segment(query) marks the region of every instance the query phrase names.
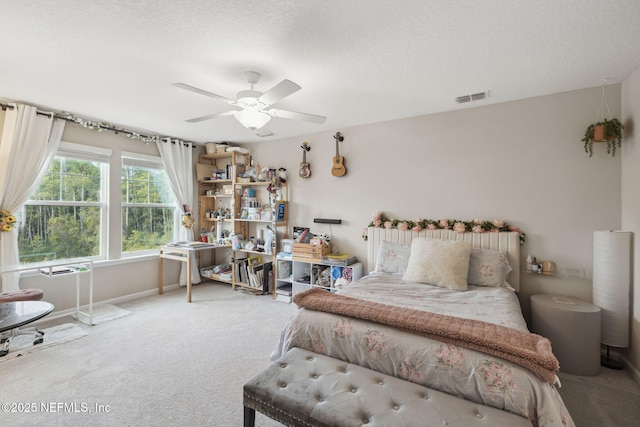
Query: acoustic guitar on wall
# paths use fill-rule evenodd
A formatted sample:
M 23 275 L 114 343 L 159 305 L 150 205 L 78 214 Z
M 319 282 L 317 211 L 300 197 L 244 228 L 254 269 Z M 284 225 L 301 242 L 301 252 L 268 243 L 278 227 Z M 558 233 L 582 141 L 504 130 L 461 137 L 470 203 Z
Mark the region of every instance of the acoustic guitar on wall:
M 311 148 L 307 142 L 305 141 L 301 147 L 303 150 L 303 160 L 300 164 L 299 175 L 302 178 L 309 178 L 311 175 L 310 166 L 306 159 L 306 153 L 311 150 L 309 149 Z
M 336 141 L 336 154 L 333 159 L 333 166 L 331 172 L 333 176 L 340 177 L 346 175 L 347 170 L 344 164 L 344 157 L 339 154 L 339 143 L 345 139 L 339 131 L 333 136 Z

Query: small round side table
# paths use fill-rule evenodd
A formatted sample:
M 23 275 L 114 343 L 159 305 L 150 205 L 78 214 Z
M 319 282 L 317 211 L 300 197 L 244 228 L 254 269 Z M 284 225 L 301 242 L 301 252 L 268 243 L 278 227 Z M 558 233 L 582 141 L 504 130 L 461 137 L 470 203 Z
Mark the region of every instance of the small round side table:
M 560 371 L 575 375 L 592 376 L 600 374 L 600 327 L 601 311 L 600 307 L 574 297 L 551 295 L 531 295 L 532 332 L 545 337 L 551 341 L 553 352 L 560 364 Z

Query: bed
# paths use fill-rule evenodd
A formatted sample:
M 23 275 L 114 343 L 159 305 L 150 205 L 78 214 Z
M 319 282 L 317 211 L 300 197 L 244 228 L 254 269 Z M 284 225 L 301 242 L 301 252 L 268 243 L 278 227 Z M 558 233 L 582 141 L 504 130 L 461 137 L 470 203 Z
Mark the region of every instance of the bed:
M 519 234 L 514 232 L 486 233 L 460 233 L 436 230 L 418 232 L 369 228 L 368 233 L 368 266 L 372 273 L 334 294 L 322 291 L 313 295 L 308 291 L 293 297 L 301 308 L 286 326 L 272 355 L 273 361 L 296 347 L 342 360 L 475 402 L 524 416 L 535 426 L 574 426 L 573 421 L 558 392 L 557 361 L 552 355 L 549 340 L 528 332 L 515 291 L 519 290 L 520 252 Z M 527 352 L 524 362 L 512 354 L 522 355 L 522 348 L 508 349 L 500 347 L 513 337 L 518 342 L 527 341 L 547 364 L 542 369 Z M 452 334 L 440 331 L 452 328 Z M 472 336 L 471 343 L 464 340 Z

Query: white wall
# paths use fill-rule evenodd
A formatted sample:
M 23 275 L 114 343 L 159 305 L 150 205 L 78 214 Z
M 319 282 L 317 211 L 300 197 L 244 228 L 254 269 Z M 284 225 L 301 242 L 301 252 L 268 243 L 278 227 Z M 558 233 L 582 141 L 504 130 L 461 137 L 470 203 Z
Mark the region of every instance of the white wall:
M 290 184 L 290 225 L 310 226 L 315 232 L 329 232 L 328 225 L 312 223 L 315 217 L 340 218 L 344 223 L 332 227 L 333 240 L 341 252 L 355 253 L 361 260 L 366 261 L 366 244 L 360 236 L 376 211 L 382 211 L 391 217 L 406 219 L 503 219 L 528 233 L 522 256 L 530 254 L 541 260 L 553 260 L 560 266 L 579 268 L 585 271 L 587 279 L 523 275 L 520 296 L 527 316 L 529 295 L 542 292 L 572 295 L 591 301 L 592 244 L 593 230 L 620 228 L 620 156 L 612 157 L 606 155 L 605 147 L 597 144 L 593 158 L 584 153 L 581 141 L 586 126 L 594 120 L 600 104 L 601 87 L 511 102 L 339 130 L 345 137 L 341 147 L 348 173 L 342 178 L 333 177 L 330 172 L 335 151 L 334 132 L 247 145 L 262 166 L 287 167 Z M 297 172 L 302 156 L 301 143 L 306 140 L 312 146 L 306 158 L 311 164 L 312 176 L 308 179 L 299 178 Z M 619 117 L 620 84 L 606 88 L 607 99 L 613 114 Z
M 640 123 L 640 69 L 622 83 L 622 122 L 625 127 L 623 152 L 622 171 L 622 229 L 634 232 L 633 259 L 634 270 L 639 272 L 640 264 L 640 196 L 638 192 L 638 183 L 640 183 L 640 147 L 638 147 L 638 138 L 634 123 Z M 636 376 L 640 376 L 640 283 L 637 273 L 633 277 L 632 297 L 631 340 L 631 346 L 624 354 L 636 369 Z

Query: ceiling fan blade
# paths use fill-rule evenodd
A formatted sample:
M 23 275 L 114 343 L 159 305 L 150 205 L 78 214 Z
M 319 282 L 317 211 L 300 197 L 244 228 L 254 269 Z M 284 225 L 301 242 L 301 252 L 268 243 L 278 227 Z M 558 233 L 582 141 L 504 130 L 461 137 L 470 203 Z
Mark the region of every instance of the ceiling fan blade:
M 200 117 L 190 119 L 186 120 L 186 122 L 193 123 L 195 123 L 211 119 L 233 115 L 237 112 L 235 111 L 227 111 L 225 112 L 212 114 Z
M 316 115 L 277 109 L 273 109 L 268 112 L 274 117 L 277 117 L 289 119 L 296 120 L 304 121 L 318 124 L 322 124 L 326 121 L 327 117 Z
M 235 103 L 235 100 L 219 95 L 197 88 L 183 83 L 172 83 L 172 87 L 173 86 L 189 91 L 210 97 L 221 100 L 230 104 Z
M 289 80 L 286 79 L 281 82 L 268 91 L 258 98 L 259 101 L 267 105 L 271 105 L 301 89 L 301 86 Z

